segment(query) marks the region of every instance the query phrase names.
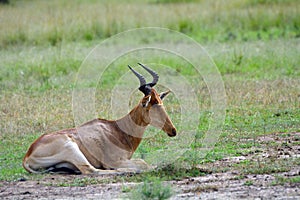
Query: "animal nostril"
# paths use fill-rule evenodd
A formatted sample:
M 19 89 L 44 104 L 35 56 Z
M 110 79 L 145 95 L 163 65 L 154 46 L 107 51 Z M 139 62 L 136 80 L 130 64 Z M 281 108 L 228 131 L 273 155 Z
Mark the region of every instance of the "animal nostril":
M 172 135 L 175 136 L 176 136 L 177 132 L 175 128 L 173 129 L 172 130 Z

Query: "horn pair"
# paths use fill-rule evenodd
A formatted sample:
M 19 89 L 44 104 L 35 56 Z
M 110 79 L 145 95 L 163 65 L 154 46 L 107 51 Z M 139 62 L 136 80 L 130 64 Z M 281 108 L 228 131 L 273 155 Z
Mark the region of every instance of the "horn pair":
M 144 77 L 133 69 L 132 69 L 130 65 L 128 65 L 129 69 L 137 76 L 140 82 L 140 85 L 139 90 L 145 94 L 145 96 L 149 95 L 151 92 L 151 88 L 157 84 L 159 77 L 157 73 L 149 68 L 140 63 L 137 63 L 141 66 L 148 72 L 152 75 L 153 79 L 151 83 L 146 83 L 146 81 Z

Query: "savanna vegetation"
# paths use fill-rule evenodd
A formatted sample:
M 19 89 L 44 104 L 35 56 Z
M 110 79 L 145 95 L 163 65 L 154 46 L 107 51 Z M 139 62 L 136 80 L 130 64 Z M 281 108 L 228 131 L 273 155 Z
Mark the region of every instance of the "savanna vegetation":
M 202 44 L 216 64 L 223 78 L 227 96 L 226 118 L 221 135 L 214 149 L 204 157 L 199 157 L 198 152 L 202 145 L 199 141 L 207 131 L 210 114 L 210 99 L 209 92 L 203 82 L 203 90 L 196 91 L 201 111 L 195 139 L 186 153 L 174 163 L 156 171 L 130 177 L 129 181 L 142 181 L 146 177 L 158 177 L 162 180 L 171 180 L 189 176 L 197 176 L 234 169 L 239 171 L 240 175 L 285 172 L 300 165 L 299 156 L 279 159 L 272 157 L 254 160 L 246 160 L 236 165 L 201 171 L 198 166 L 216 162 L 225 158 L 258 153 L 263 149 L 273 149 L 274 145 L 299 145 L 299 139 L 292 143 L 278 144 L 271 142 L 263 145 L 257 141 L 258 137 L 281 133 L 278 137 L 284 137 L 300 131 L 300 11 L 299 0 L 183 0 L 128 0 L 124 1 L 108 0 L 97 1 L 93 0 L 84 1 L 80 0 L 69 1 L 65 0 L 42 1 L 38 0 L 10 0 L 8 4 L 0 4 L 0 151 L 0 181 L 15 181 L 23 178 L 39 180 L 40 176 L 29 175 L 22 167 L 22 159 L 29 145 L 39 136 L 44 133 L 74 126 L 72 111 L 72 91 L 80 65 L 91 50 L 102 41 L 118 33 L 132 28 L 153 27 L 163 27 L 183 33 Z M 117 82 L 119 71 L 111 71 L 102 84 L 97 85 L 97 102 L 105 101 L 107 106 L 96 107 L 99 117 L 110 118 L 109 98 L 107 95 Z M 162 132 L 159 136 L 145 140 L 138 150 L 139 155 L 150 152 L 155 148 L 160 149 L 167 148 L 163 145 L 168 141 Z M 183 62 L 171 57 L 158 62 L 171 67 L 183 76 L 193 74 L 192 68 L 182 68 Z M 181 119 L 178 112 L 178 100 L 170 95 L 165 104 L 168 112 L 175 124 Z M 273 184 L 281 184 L 285 182 L 299 182 L 299 176 L 291 179 L 279 176 Z M 83 185 L 99 183 L 92 178 L 85 179 L 78 182 L 85 181 Z M 126 68 L 128 63 L 120 61 L 114 64 Z M 127 40 L 122 44 L 115 44 L 121 46 L 130 45 Z M 166 190 L 165 196 L 169 197 L 169 190 Z M 114 181 L 122 181 L 117 176 Z M 154 57 L 151 62 L 157 62 Z M 136 93 L 138 99 L 140 94 Z

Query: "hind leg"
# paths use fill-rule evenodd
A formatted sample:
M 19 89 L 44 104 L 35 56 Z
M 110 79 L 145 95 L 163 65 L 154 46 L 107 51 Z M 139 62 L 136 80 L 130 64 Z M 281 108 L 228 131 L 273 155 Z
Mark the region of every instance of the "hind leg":
M 94 173 L 101 174 L 118 174 L 119 172 L 115 170 L 101 170 L 97 169 L 91 165 L 79 148 L 75 141 L 74 141 L 66 135 L 62 134 L 55 134 L 53 135 L 45 135 L 38 139 L 30 148 L 25 157 L 23 161 L 23 165 L 26 170 L 30 172 L 37 173 L 43 170 L 45 171 L 49 168 L 57 166 L 62 166 L 66 167 L 71 166 L 70 170 L 74 170 L 74 166 L 83 174 L 90 174 Z

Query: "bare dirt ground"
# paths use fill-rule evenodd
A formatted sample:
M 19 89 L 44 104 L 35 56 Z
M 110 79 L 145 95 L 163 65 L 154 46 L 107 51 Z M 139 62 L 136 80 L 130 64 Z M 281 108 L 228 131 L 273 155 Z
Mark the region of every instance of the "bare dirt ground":
M 260 149 L 257 153 L 236 157 L 225 158 L 217 162 L 201 166 L 199 166 L 199 170 L 211 168 L 230 168 L 224 172 L 212 173 L 204 176 L 196 177 L 189 177 L 181 180 L 167 181 L 171 184 L 174 193 L 171 199 L 268 199 L 300 199 L 300 185 L 299 181 L 294 182 L 290 181 L 286 181 L 278 182 L 278 180 L 288 180 L 300 176 L 300 165 L 294 165 L 284 172 L 278 173 L 264 173 L 241 175 L 241 172 L 233 167 L 231 167 L 248 159 L 250 162 L 268 158 L 294 160 L 300 158 L 300 133 L 292 133 L 283 137 L 278 134 L 274 134 L 258 138 L 256 142 L 260 144 Z M 138 183 L 118 182 L 100 183 L 102 179 L 109 179 L 109 176 L 99 176 L 67 175 L 43 175 L 41 179 L 35 180 L 31 180 L 21 179 L 17 181 L 9 182 L 0 182 L 0 199 L 123 199 L 128 197 L 125 188 L 134 188 Z M 82 178 L 91 178 L 96 182 L 82 186 L 76 186 L 66 187 L 63 183 L 70 183 Z

